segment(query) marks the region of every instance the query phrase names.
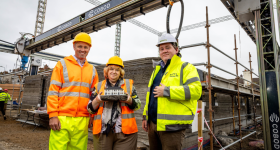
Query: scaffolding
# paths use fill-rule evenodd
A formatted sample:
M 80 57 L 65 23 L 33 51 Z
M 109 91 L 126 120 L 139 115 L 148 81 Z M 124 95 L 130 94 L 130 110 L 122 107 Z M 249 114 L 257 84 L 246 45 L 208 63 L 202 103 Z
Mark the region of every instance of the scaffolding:
M 231 57 L 218 48 L 211 44 L 210 43 L 209 29 L 210 25 L 208 23 L 208 7 L 206 7 L 206 26 L 205 26 L 207 34 L 207 41 L 205 44 L 204 42 L 200 43 L 193 44 L 180 47 L 180 50 L 199 46 L 205 46 L 207 49 L 207 63 L 202 63 L 192 64 L 195 66 L 202 66 L 200 65 L 206 66 L 207 70 L 207 78 L 206 83 L 202 83 L 203 90 L 208 91 L 209 97 L 209 120 L 206 122 L 209 122 L 210 128 L 209 126 L 210 133 L 209 131 L 210 139 L 210 149 L 213 150 L 213 136 L 215 136 L 213 132 L 213 120 L 217 121 L 218 120 L 222 120 L 232 118 L 233 120 L 233 130 L 234 136 L 236 132 L 235 129 L 235 123 L 234 108 L 235 110 L 234 103 L 234 96 L 236 96 L 238 100 L 238 117 L 239 135 L 239 139 L 233 143 L 221 149 L 223 149 L 228 148 L 236 143 L 240 142 L 240 149 L 242 149 L 242 140 L 246 138 L 255 133 L 256 133 L 256 130 L 247 135 L 243 137 L 242 136 L 241 120 L 241 116 L 245 116 L 240 114 L 240 108 L 240 96 L 252 97 L 254 103 L 255 97 L 260 97 L 260 95 L 258 95 L 254 92 L 253 85 L 260 86 L 257 84 L 253 83 L 252 76 L 252 74 L 258 75 L 252 71 L 251 64 L 251 56 L 249 52 L 249 55 L 250 69 L 248 68 L 237 60 L 236 34 L 235 36 L 234 34 L 234 42 L 235 48 L 234 46 L 235 54 L 235 59 Z M 232 98 L 232 112 L 233 116 L 231 117 L 217 119 L 213 119 L 212 101 L 212 97 L 213 93 L 222 93 L 230 95 Z M 219 70 L 229 74 L 235 76 L 236 82 L 236 88 L 235 90 L 212 85 L 211 80 L 212 77 L 211 70 L 212 67 Z M 236 74 L 230 72 L 215 65 L 211 64 L 210 59 L 210 47 L 227 57 L 234 61 L 234 63 L 236 66 Z M 243 78 L 238 75 L 238 67 L 239 65 L 251 72 L 251 81 L 248 80 Z M 243 92 L 239 90 L 239 87 L 243 85 L 239 83 L 239 79 L 242 79 L 250 83 L 251 83 L 251 88 L 250 86 L 251 93 Z M 256 113 L 255 104 L 254 104 L 253 111 L 254 120 L 254 124 L 255 130 L 257 126 L 256 117 L 257 117 Z M 202 146 L 203 140 L 201 143 L 199 140 L 198 145 L 198 149 L 202 149 L 201 144 Z M 199 136 L 201 136 L 201 130 L 203 129 L 199 129 L 198 134 L 199 132 Z M 246 117 L 249 114 L 245 115 Z

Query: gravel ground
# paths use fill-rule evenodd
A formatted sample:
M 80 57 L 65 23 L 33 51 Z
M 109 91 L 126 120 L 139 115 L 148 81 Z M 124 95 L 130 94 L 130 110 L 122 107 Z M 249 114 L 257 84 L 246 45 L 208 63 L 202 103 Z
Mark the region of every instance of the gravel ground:
M 22 127 L 21 123 L 14 120 L 8 118 L 5 122 L 2 115 L 0 117 L 0 146 L 0 150 L 48 150 L 48 144 L 50 131 L 46 128 L 41 127 L 37 127 L 33 133 L 33 130 L 35 126 L 27 124 Z M 93 150 L 93 142 L 89 140 L 88 143 L 88 150 Z

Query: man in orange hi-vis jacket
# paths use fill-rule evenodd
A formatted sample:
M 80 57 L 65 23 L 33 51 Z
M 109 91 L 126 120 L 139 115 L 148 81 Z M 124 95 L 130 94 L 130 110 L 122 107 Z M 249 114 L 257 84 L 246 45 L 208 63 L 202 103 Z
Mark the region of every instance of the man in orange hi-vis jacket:
M 72 149 L 83 150 L 87 149 L 88 133 L 88 127 L 90 123 L 89 112 L 88 114 L 87 107 L 88 101 L 95 84 L 99 82 L 97 72 L 94 66 L 88 63 L 86 59 L 91 47 L 91 37 L 86 33 L 82 32 L 77 34 L 73 42 L 73 47 L 76 55 L 66 57 L 58 62 L 53 70 L 48 96 L 47 103 L 47 110 L 50 119 L 49 123 L 51 130 L 49 141 L 49 150 L 63 150 Z

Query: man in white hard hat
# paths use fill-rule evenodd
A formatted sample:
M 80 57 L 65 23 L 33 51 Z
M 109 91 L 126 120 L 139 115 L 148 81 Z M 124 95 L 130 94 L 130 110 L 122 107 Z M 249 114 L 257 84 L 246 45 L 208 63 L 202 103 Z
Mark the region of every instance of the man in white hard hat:
M 159 53 L 162 60 L 154 64 L 156 65 L 149 82 L 148 86 L 148 90 L 146 98 L 146 103 L 143 114 L 142 128 L 148 133 L 150 149 L 155 150 L 182 150 L 182 139 L 184 141 L 185 133 L 191 131 L 191 125 L 193 121 L 197 105 L 197 101 L 201 96 L 202 88 L 197 70 L 192 64 L 182 61 L 180 52 L 179 52 L 177 40 L 170 34 L 164 34 L 159 39 L 157 46 L 159 49 Z
M 4 119 L 5 121 L 6 119 L 5 112 L 4 108 L 7 95 L 0 86 L 0 111 L 2 112 Z

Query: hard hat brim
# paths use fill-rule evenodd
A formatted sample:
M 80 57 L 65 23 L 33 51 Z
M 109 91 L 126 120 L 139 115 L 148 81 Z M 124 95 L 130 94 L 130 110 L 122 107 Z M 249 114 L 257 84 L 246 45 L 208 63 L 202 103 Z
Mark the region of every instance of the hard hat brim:
M 73 41 L 73 45 L 78 42 L 82 42 L 88 44 L 91 48 L 92 45 L 86 42 L 82 41 Z
M 117 64 L 106 64 L 106 66 L 113 65 L 119 66 L 123 69 L 125 67 Z

